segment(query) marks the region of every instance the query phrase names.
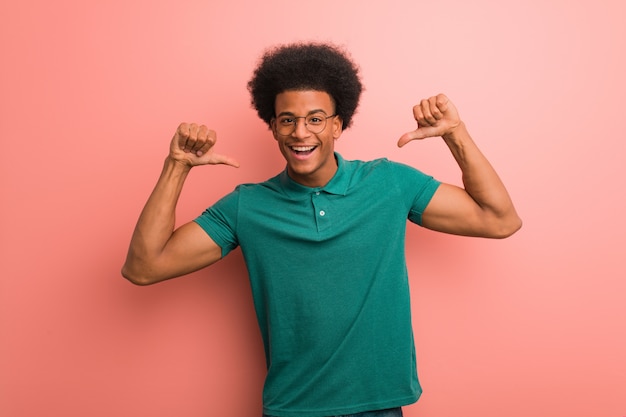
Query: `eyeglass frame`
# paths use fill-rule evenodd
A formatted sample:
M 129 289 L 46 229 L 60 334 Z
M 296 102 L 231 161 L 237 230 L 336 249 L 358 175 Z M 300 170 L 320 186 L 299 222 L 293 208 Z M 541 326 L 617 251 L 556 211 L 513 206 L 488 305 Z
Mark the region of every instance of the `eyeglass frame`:
M 304 119 L 304 123 L 305 127 L 310 133 L 315 134 L 319 134 L 323 132 L 328 125 L 327 120 L 330 118 L 338 116 L 337 113 L 327 116 L 323 110 L 318 110 L 311 112 L 305 116 L 294 116 L 289 113 L 281 114 L 282 115 L 288 116 L 293 119 L 292 130 L 288 133 L 283 133 L 279 132 L 279 128 L 276 124 L 276 132 L 283 136 L 288 136 L 292 134 L 297 128 L 297 119 Z M 320 130 L 316 132 L 310 130 L 309 125 L 306 121 L 307 118 L 317 114 L 323 114 L 323 116 L 319 116 L 324 119 L 324 127 Z M 280 116 L 275 116 L 272 120 L 273 123 L 277 123 L 277 118 Z

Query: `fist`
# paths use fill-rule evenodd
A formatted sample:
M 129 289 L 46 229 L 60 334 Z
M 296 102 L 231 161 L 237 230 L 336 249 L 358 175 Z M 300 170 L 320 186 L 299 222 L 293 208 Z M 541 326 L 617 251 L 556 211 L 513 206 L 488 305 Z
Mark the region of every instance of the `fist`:
M 420 104 L 413 107 L 413 113 L 414 117 L 417 122 L 417 129 L 406 133 L 399 139 L 398 144 L 400 147 L 413 140 L 422 139 L 429 137 L 444 136 L 452 133 L 461 123 L 457 110 L 453 103 L 443 93 L 426 99 L 421 100 Z
M 194 123 L 181 123 L 177 129 L 172 139 L 170 146 L 170 157 L 175 160 L 184 163 L 189 166 L 212 164 L 225 164 L 237 167 L 240 165 L 231 158 L 215 153 L 213 148 L 217 140 L 217 136 L 215 131 L 209 129 L 204 125 L 198 125 Z

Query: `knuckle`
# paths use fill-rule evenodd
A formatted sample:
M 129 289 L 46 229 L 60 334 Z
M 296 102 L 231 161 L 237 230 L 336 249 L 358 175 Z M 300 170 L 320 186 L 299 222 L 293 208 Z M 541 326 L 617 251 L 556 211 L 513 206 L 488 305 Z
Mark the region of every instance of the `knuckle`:
M 189 124 L 184 122 L 182 124 L 181 122 L 177 129 L 177 133 L 180 135 L 181 135 L 185 136 L 189 134 Z
M 199 134 L 205 135 L 207 134 L 209 130 L 206 125 L 203 124 L 199 126 L 198 129 Z

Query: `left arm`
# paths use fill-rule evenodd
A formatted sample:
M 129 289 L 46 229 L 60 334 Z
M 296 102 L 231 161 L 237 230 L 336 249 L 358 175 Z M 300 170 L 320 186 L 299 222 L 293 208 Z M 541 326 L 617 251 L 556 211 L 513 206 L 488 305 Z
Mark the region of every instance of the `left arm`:
M 452 234 L 493 238 L 505 238 L 518 231 L 522 224 L 506 189 L 496 172 L 471 138 L 455 107 L 444 94 L 424 100 L 414 107 L 414 116 L 418 123 L 417 129 L 402 136 L 398 142 L 399 147 L 413 140 L 437 136 L 441 136 L 453 155 L 462 172 L 463 188 L 448 184 L 441 184 L 423 214 L 422 223 L 425 228 Z

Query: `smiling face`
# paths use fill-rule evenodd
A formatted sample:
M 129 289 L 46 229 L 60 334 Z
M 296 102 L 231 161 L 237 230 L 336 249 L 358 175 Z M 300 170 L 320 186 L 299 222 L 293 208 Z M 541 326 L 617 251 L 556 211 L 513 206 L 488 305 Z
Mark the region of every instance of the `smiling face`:
M 310 187 L 322 187 L 328 183 L 337 170 L 337 163 L 334 156 L 334 142 L 342 134 L 342 119 L 338 116 L 333 116 L 335 111 L 334 103 L 330 95 L 326 92 L 306 90 L 307 91 L 286 91 L 276 95 L 275 106 L 275 117 L 271 124 L 273 134 L 278 143 L 279 148 L 287 162 L 287 172 L 292 179 L 302 185 Z M 305 117 L 316 114 L 327 116 L 325 128 L 319 133 L 311 133 L 305 124 Z M 289 119 L 293 118 L 297 122 L 292 134 L 284 135 L 278 132 L 278 125 L 285 117 Z M 314 126 L 309 126 L 314 130 Z

